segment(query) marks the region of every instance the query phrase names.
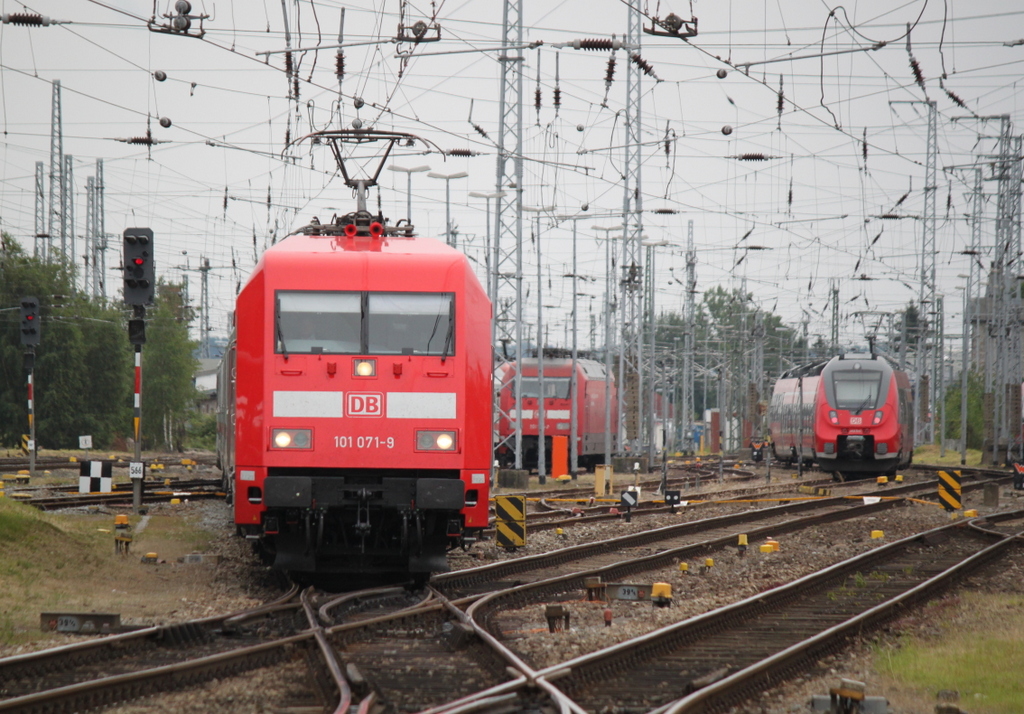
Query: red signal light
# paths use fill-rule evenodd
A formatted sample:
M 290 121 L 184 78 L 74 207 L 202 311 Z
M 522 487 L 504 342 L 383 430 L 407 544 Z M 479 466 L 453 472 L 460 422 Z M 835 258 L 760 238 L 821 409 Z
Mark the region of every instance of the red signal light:
M 132 262 L 137 266 L 140 266 L 144 264 L 144 259 L 140 257 L 135 257 Z

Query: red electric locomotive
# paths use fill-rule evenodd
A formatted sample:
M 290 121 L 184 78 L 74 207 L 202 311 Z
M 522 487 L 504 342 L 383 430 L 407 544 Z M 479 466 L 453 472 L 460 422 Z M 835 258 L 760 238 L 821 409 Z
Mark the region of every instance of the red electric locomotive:
M 792 463 L 801 458 L 806 463 L 814 462 L 837 480 L 895 473 L 899 469 L 911 465 L 913 454 L 913 392 L 908 375 L 894 366 L 883 356 L 872 354 L 840 355 L 824 363 L 797 368 L 786 373 L 777 381 L 769 408 L 769 419 L 774 458 Z
M 470 540 L 487 525 L 491 453 L 491 388 L 490 303 L 464 255 L 441 242 L 383 225 L 384 219 L 361 209 L 329 224 L 308 226 L 266 251 L 236 301 L 234 336 L 224 362 L 221 459 L 234 494 L 235 523 L 240 534 L 256 542 L 267 562 L 305 581 L 412 578 L 422 582 L 433 572 L 446 570 L 446 549 Z
M 577 428 L 578 464 L 585 469 L 604 462 L 605 444 L 605 404 L 611 403 L 611 448 L 613 452 L 617 449 L 616 431 L 618 423 L 617 393 L 614 375 L 608 374 L 608 396 L 606 400 L 606 369 L 603 363 L 590 359 L 577 359 Z M 553 436 L 571 436 L 571 390 L 572 360 L 567 358 L 544 358 L 543 403 L 545 422 L 545 448 L 550 460 Z M 539 409 L 540 382 L 537 359 L 524 359 L 521 379 L 523 420 L 523 467 L 536 466 L 538 459 Z M 506 467 L 514 463 L 514 443 L 508 438 L 514 431 L 509 418 L 501 417 L 498 423 L 499 446 L 495 457 Z M 502 376 L 499 398 L 502 413 L 514 416 L 516 408 L 514 380 L 516 366 L 513 362 Z

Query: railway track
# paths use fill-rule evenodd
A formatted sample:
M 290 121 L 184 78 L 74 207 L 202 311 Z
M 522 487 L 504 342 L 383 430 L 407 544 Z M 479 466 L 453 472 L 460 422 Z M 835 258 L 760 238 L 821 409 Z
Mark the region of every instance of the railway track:
M 42 712 L 83 710 L 178 688 L 280 661 L 294 648 L 310 638 L 309 632 L 296 634 L 295 614 L 301 611 L 298 587 L 293 587 L 276 600 L 246 611 L 104 637 L 0 660 L 0 712 Z
M 765 687 L 812 664 L 826 654 L 837 650 L 849 636 L 861 633 L 948 589 L 956 582 L 1014 546 L 1018 534 L 1007 536 L 953 524 L 892 543 L 775 589 L 597 653 L 578 658 L 540 672 L 540 676 L 561 675 L 557 685 L 587 711 L 599 711 L 612 706 L 619 712 L 646 712 L 660 709 L 667 714 L 720 711 L 759 692 Z M 1024 512 L 1017 512 L 1010 517 L 1021 518 Z

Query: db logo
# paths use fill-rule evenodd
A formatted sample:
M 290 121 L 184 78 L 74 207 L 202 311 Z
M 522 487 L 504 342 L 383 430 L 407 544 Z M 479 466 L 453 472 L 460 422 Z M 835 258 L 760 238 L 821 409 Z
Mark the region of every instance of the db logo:
M 349 417 L 379 417 L 383 416 L 383 395 L 380 393 L 349 393 L 347 396 L 347 405 L 346 412 Z

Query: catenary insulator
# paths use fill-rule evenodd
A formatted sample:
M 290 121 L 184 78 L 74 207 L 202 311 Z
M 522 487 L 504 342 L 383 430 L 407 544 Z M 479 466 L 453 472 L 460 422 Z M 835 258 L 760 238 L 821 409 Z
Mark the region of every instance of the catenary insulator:
M 8 14 L 3 14 L 0 18 L 3 24 L 9 24 L 25 26 L 49 26 L 51 22 L 49 17 L 33 13 L 12 13 Z
M 446 155 L 456 157 L 470 157 L 479 155 L 478 152 L 473 151 L 470 149 L 460 148 L 456 148 L 445 151 Z
M 167 75 L 163 70 L 158 70 L 153 73 L 154 79 L 159 82 L 163 82 L 167 79 Z
M 630 56 L 630 60 L 645 74 L 658 80 L 658 78 L 653 69 L 652 65 L 644 59 L 637 53 L 632 53 Z
M 164 128 L 168 128 L 172 126 L 172 120 L 167 117 L 163 117 L 159 119 L 159 124 Z

